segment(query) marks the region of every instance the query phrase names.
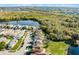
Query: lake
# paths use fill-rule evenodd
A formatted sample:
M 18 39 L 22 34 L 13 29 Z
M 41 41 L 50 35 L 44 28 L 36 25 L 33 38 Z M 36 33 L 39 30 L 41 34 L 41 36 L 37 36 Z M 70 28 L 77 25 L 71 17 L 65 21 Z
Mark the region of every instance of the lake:
M 39 23 L 35 21 L 29 20 L 22 20 L 18 21 L 14 21 L 4 22 L 0 22 L 0 24 L 8 24 L 17 25 L 26 26 L 24 25 L 33 26 L 39 26 Z

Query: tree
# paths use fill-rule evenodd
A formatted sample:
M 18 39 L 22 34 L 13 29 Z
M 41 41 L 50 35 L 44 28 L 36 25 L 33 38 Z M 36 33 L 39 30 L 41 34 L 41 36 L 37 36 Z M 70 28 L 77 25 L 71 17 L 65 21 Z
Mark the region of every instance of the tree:
M 24 29 L 22 30 L 26 29 L 26 26 L 25 26 L 21 28 Z
M 72 37 L 72 44 L 76 44 L 76 40 L 78 40 L 79 39 L 79 35 L 78 34 L 74 34 L 70 37 Z
M 6 47 L 6 43 L 4 42 L 0 42 L 0 51 Z

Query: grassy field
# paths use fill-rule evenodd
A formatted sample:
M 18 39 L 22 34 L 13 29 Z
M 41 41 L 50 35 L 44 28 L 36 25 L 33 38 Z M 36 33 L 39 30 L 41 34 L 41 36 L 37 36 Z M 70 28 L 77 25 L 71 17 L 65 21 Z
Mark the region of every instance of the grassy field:
M 63 42 L 52 42 L 52 41 L 48 43 L 48 48 L 46 48 L 47 52 L 48 52 L 55 55 L 65 55 L 66 54 L 66 50 L 68 47 L 68 45 Z

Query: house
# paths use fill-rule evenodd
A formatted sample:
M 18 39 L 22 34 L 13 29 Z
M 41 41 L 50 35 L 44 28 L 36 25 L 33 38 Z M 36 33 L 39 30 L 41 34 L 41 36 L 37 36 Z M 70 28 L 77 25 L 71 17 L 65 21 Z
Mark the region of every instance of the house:
M 12 48 L 18 41 L 19 40 L 13 39 L 8 45 L 8 49 Z
M 24 34 L 25 30 L 23 30 L 19 32 L 15 37 L 18 39 L 20 39 Z
M 0 42 L 6 42 L 6 44 L 9 43 L 10 40 L 8 40 L 4 37 L 2 37 L 1 39 L 0 37 Z
M 33 46 L 36 47 L 42 47 L 42 41 L 40 40 L 35 40 Z
M 2 29 L 0 29 L 0 35 L 2 35 L 4 30 Z

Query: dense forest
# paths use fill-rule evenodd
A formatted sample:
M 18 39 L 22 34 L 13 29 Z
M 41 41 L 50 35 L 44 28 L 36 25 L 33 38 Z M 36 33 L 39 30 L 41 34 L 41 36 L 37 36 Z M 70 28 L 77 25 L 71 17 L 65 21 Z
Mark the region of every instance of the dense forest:
M 11 12 L 4 11 L 6 12 L 2 11 L 0 13 L 0 19 L 1 23 L 3 21 L 9 21 L 18 20 L 16 21 L 21 20 L 30 20 L 28 19 L 32 20 L 37 21 L 40 23 L 40 27 L 43 31 L 44 32 L 46 37 L 48 41 L 64 41 L 72 39 L 71 36 L 73 34 L 79 34 L 79 15 L 74 13 L 72 14 L 67 14 L 69 13 L 65 14 L 55 10 L 51 11 L 53 10 L 46 11 L 42 11 L 38 10 L 34 11 L 30 10 L 32 11 L 22 11 L 24 12 L 18 11 L 19 12 L 15 11 L 16 12 L 12 11 L 13 12 L 9 11 Z M 58 12 L 60 13 L 57 13 Z

